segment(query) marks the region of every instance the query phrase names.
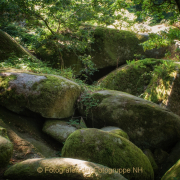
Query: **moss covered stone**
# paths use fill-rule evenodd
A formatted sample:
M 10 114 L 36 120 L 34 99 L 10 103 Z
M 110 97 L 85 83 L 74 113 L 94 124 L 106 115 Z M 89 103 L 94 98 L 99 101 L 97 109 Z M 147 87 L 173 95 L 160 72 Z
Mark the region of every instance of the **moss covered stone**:
M 11 142 L 6 138 L 0 135 L 0 169 L 3 168 L 5 168 L 8 164 L 12 155 L 13 151 L 13 146 Z
M 128 135 L 130 139 L 134 144 L 143 149 L 147 148 L 153 149 L 160 148 L 165 149 L 170 147 L 178 141 L 180 137 L 180 117 L 167 110 L 166 108 L 163 108 L 156 104 L 138 97 L 123 92 L 117 91 L 107 90 L 103 90 L 92 93 L 92 97 L 96 100 L 99 100 L 99 104 L 95 107 L 91 107 L 87 116 L 86 124 L 89 127 L 101 128 L 105 126 L 115 126 L 120 128 L 125 131 Z M 86 115 L 85 106 L 83 108 L 83 102 L 79 102 L 79 110 L 82 115 Z
M 140 54 L 144 55 L 145 54 L 141 45 L 138 45 L 148 39 L 143 37 L 145 36 L 128 31 L 120 30 L 102 27 L 92 27 L 92 25 L 89 29 L 90 33 L 91 32 L 94 39 L 94 43 L 91 44 L 91 51 L 87 50 L 86 49 L 86 54 L 91 55 L 93 63 L 95 64 L 97 69 L 99 69 L 111 66 L 117 66 L 117 64 L 125 64 L 127 59 L 128 60 L 132 60 L 134 58 L 134 54 Z M 45 60 L 49 61 L 50 60 L 55 63 L 57 68 L 59 63 L 59 54 L 54 45 L 49 41 L 48 43 L 44 44 L 36 50 L 37 56 L 42 59 Z M 78 73 L 84 68 L 82 62 L 78 59 L 78 55 L 83 55 L 82 52 L 78 52 L 74 53 L 74 52 L 68 49 L 64 48 L 62 53 L 65 67 L 71 67 Z M 54 60 L 57 59 L 56 61 Z
M 5 172 L 5 177 L 11 180 L 11 179 L 16 180 L 23 180 L 25 179 L 30 180 L 34 179 L 35 180 L 47 180 L 51 179 L 56 180 L 56 179 L 67 180 L 121 180 L 128 180 L 118 173 L 113 172 L 113 170 L 105 166 L 98 164 L 86 161 L 78 160 L 79 159 L 65 158 L 48 158 L 44 159 L 38 158 L 40 159 L 29 159 L 25 161 L 18 163 L 14 165 Z
M 26 50 L 20 45 L 9 35 L 1 30 L 0 31 L 0 40 L 1 38 L 0 47 L 0 59 L 1 61 L 4 60 L 8 59 L 11 55 L 11 53 L 13 53 L 18 57 L 22 57 L 23 55 L 27 55 L 32 57 L 35 58 L 35 57 Z
M 157 59 L 143 59 L 145 60 L 140 60 L 118 69 L 109 74 L 105 77 L 101 79 L 98 83 L 101 87 L 113 90 L 123 91 L 150 101 L 151 101 L 169 109 L 176 114 L 180 115 L 180 105 L 179 103 L 180 95 L 178 91 L 180 82 L 179 74 L 178 69 L 180 66 L 176 63 L 170 61 Z
M 176 180 L 179 180 L 180 178 L 180 160 L 178 160 L 175 165 L 170 168 L 164 175 L 161 180 L 172 180 L 170 179 L 174 180 L 172 179 Z
M 132 143 L 126 139 L 121 136 L 111 133 L 96 129 L 92 128 L 87 128 L 85 129 L 77 130 L 68 137 L 66 141 L 62 150 L 62 156 L 65 157 L 77 158 L 79 159 L 86 160 L 102 164 L 111 168 L 119 169 L 123 175 L 129 180 L 133 179 L 134 180 L 149 180 L 153 180 L 154 176 L 153 170 L 151 165 L 148 159 L 142 151 Z M 135 169 L 133 169 L 137 167 L 144 169 L 141 173 L 135 173 Z M 122 169 L 124 169 L 124 174 L 123 174 Z
M 0 104 L 17 113 L 25 113 L 27 109 L 31 111 L 39 114 L 44 117 L 49 118 L 65 118 L 69 117 L 73 114 L 74 110 L 74 104 L 79 95 L 81 90 L 79 85 L 71 81 L 60 76 L 49 75 L 41 74 L 37 74 L 21 72 L 15 72 L 11 69 L 0 73 L 1 82 L 0 87 L 1 91 L 0 96 Z

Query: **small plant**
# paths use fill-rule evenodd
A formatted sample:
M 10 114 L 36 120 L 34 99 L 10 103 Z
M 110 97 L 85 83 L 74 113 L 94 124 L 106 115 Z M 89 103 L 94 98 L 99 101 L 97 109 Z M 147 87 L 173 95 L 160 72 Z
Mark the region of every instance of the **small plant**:
M 85 112 L 86 116 L 88 115 L 90 110 L 92 107 L 96 107 L 99 103 L 99 100 L 98 100 L 94 98 L 93 97 L 91 93 L 90 92 L 87 92 L 83 93 L 80 97 L 78 101 L 80 102 L 82 110 L 84 106 L 85 108 Z
M 79 125 L 80 123 L 79 124 L 79 119 L 73 119 L 75 120 L 72 119 L 70 120 L 68 121 L 70 122 L 66 122 L 70 125 Z
M 73 126 L 77 128 L 77 129 L 86 128 L 87 128 L 87 127 L 82 117 L 79 119 L 74 119 L 74 121 L 72 117 L 71 121 L 70 119 L 68 123 L 67 121 L 68 124 Z M 76 116 L 76 118 L 77 118 L 77 117 Z
M 171 52 L 169 51 L 167 51 L 167 53 L 165 55 L 166 58 L 169 58 L 171 56 Z
M 40 73 L 51 74 L 58 75 L 62 76 L 71 80 L 74 80 L 74 75 L 72 69 L 69 68 L 61 70 L 54 69 L 50 67 L 48 67 L 49 65 L 49 63 L 43 62 L 39 60 L 26 55 L 20 58 L 21 57 L 14 56 L 16 55 L 12 53 L 8 59 L 3 62 L 0 62 L 0 68 L 15 68 L 29 71 L 35 73 Z
M 140 67 L 141 68 L 146 68 L 146 67 L 143 63 L 143 61 L 141 61 L 137 62 L 137 61 L 133 59 L 131 62 L 130 60 L 128 61 L 129 60 L 126 61 L 128 65 L 132 65 L 136 70 Z
M 84 66 L 84 68 L 80 71 L 83 76 L 87 79 L 92 75 L 94 74 L 94 72 L 98 71 L 96 67 L 95 66 L 95 65 L 92 61 L 92 59 L 90 55 L 86 55 L 86 54 L 83 56 L 79 56 L 79 58 L 83 64 Z

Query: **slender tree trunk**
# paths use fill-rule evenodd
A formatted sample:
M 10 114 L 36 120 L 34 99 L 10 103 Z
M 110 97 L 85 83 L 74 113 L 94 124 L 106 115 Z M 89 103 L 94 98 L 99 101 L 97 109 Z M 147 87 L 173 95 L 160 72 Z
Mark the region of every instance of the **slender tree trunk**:
M 180 0 L 175 0 L 176 3 L 178 8 L 180 14 Z

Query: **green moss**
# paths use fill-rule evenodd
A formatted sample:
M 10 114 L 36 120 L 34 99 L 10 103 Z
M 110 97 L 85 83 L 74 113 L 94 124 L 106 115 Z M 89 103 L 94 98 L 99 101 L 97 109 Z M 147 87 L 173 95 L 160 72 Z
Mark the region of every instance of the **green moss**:
M 0 76 L 0 90 L 1 92 L 6 91 L 9 86 L 9 82 L 16 79 L 17 77 L 15 75 L 12 75 L 8 76 Z
M 33 109 L 37 106 L 40 107 L 45 108 L 51 106 L 55 101 L 57 97 L 60 99 L 64 98 L 67 87 L 69 87 L 68 90 L 71 93 L 68 95 L 72 97 L 72 102 L 74 102 L 74 101 L 77 95 L 76 95 L 77 89 L 75 88 L 69 88 L 74 85 L 72 83 L 65 80 L 66 79 L 61 79 L 55 76 L 47 76 L 47 78 L 46 80 L 42 80 L 39 84 L 35 83 L 33 87 L 33 89 L 34 89 L 41 92 L 40 96 L 39 94 L 38 97 L 38 102 L 36 98 L 36 96 L 30 98 L 34 99 L 33 100 L 32 102 L 33 106 L 30 106 L 34 108 Z M 59 104 L 58 106 L 63 108 L 64 104 Z M 76 86 L 75 84 L 74 87 Z M 75 94 L 76 96 L 74 96 Z M 43 107 L 42 106 L 43 104 Z
M 0 137 L 0 168 L 5 168 L 8 164 L 13 152 L 13 146 L 11 142 L 7 139 L 1 136 Z
M 175 180 L 179 180 L 180 178 L 180 160 L 178 160 L 175 165 L 170 168 L 165 174 L 162 178 L 161 180 L 172 180 L 170 179 Z
M 143 48 L 138 44 L 146 40 L 142 36 L 138 36 L 134 33 L 129 31 L 119 30 L 109 28 L 101 27 L 92 27 L 91 30 L 92 35 L 94 39 L 94 43 L 90 44 L 91 50 L 85 50 L 85 53 L 92 56 L 92 60 L 98 69 L 104 68 L 110 66 L 115 66 L 118 64 L 125 64 L 127 59 L 131 60 L 134 58 L 134 54 L 144 54 Z M 60 59 L 59 54 L 56 49 L 56 48 L 51 41 L 52 40 L 48 40 L 48 41 L 44 46 L 44 44 L 36 50 L 36 53 L 39 59 L 43 59 L 43 60 L 52 62 L 54 68 L 55 67 L 60 67 Z M 75 70 L 78 75 L 83 68 L 84 68 L 82 63 L 78 58 L 79 55 L 83 55 L 83 53 L 77 50 L 76 54 L 75 52 L 71 50 L 68 49 L 67 50 L 65 46 L 62 53 L 65 67 L 71 67 Z
M 0 40 L 1 38 L 0 47 L 0 59 L 1 61 L 4 60 L 8 59 L 10 57 L 11 53 L 13 53 L 18 57 L 22 57 L 23 55 L 27 55 L 32 57 L 35 58 L 34 56 L 33 56 L 20 45 L 9 35 L 1 30 L 0 31 Z
M 7 130 L 4 128 L 0 126 L 0 136 L 4 137 L 9 140 L 7 133 Z
M 96 129 L 90 128 L 92 129 L 85 129 L 77 130 L 68 137 L 62 150 L 62 156 L 76 158 L 90 161 L 98 163 L 109 167 L 118 169 L 123 168 L 128 169 L 129 167 L 131 173 L 124 174 L 124 178 L 125 177 L 129 179 L 153 179 L 153 171 L 148 158 L 144 155 L 142 151 L 129 141 L 121 136 L 103 131 Z M 143 167 L 143 173 L 133 173 L 133 167 Z
M 142 149 L 148 148 L 152 149 L 161 147 L 163 143 L 163 147 L 168 147 L 177 141 L 180 134 L 178 128 L 180 128 L 180 120 L 178 116 L 159 106 L 149 101 L 144 100 L 135 96 L 122 92 L 118 91 L 106 90 L 98 91 L 93 94 L 99 94 L 103 99 L 100 104 L 96 107 L 91 108 L 86 121 L 87 126 L 90 127 L 101 128 L 105 126 L 114 126 L 122 128 L 129 136 L 131 141 L 135 144 Z M 84 109 L 79 109 L 84 116 Z
M 114 129 L 116 130 L 111 130 L 110 133 L 113 133 L 123 137 L 129 140 L 129 138 L 127 134 L 127 133 L 122 130 L 118 129 Z
M 16 78 L 13 76 L 14 77 L 9 76 L 5 77 L 2 77 L 2 87 L 6 87 L 0 97 L 1 99 L 1 103 L 2 105 L 7 107 L 15 112 L 20 112 L 27 108 L 32 111 L 35 112 L 39 113 L 43 116 L 48 117 L 68 117 L 73 113 L 73 109 L 74 103 L 76 99 L 80 94 L 80 88 L 77 84 L 62 77 L 55 76 L 51 75 L 48 75 L 46 79 L 40 81 L 33 84 L 33 86 L 27 91 L 31 90 L 28 94 L 26 92 L 22 92 L 18 93 L 18 87 L 17 90 L 15 85 L 11 88 L 8 83 L 11 79 Z M 71 99 L 71 101 L 66 101 L 66 98 Z M 61 112 L 58 112 L 57 109 L 61 109 Z M 10 79 L 8 78 L 11 77 Z M 68 89 L 68 94 L 67 92 Z
M 176 72 L 177 72 L 175 67 L 176 65 L 170 62 L 164 60 L 152 59 L 144 59 L 130 64 L 122 68 L 120 68 L 111 73 L 104 78 L 99 81 L 100 87 L 104 88 L 126 92 L 136 96 L 138 96 L 147 100 L 149 100 L 155 103 L 160 103 L 167 104 L 167 100 L 171 90 L 171 85 L 175 76 L 176 76 Z
M 139 54 L 143 53 L 143 51 L 142 47 L 138 45 L 140 42 L 135 33 L 134 33 L 127 31 L 105 28 L 96 28 L 94 32 L 94 36 L 95 40 L 94 44 L 92 44 L 92 48 L 96 50 L 93 54 L 93 61 L 99 69 L 107 66 L 114 66 L 118 64 L 123 64 L 125 63 L 127 59 L 132 59 L 134 58 L 134 54 Z

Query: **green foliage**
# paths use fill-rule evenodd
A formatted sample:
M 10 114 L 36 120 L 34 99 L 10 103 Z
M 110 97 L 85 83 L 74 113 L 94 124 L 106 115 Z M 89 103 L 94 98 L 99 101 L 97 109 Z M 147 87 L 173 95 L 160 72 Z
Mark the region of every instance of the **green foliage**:
M 79 125 L 80 123 L 79 124 L 79 119 L 73 119 L 69 120 L 68 124 L 71 125 Z
M 68 124 L 73 126 L 77 128 L 77 129 L 86 128 L 87 128 L 87 127 L 82 117 L 79 119 L 73 119 L 78 117 L 71 117 L 73 118 L 69 120 Z
M 178 0 L 133 0 L 134 5 L 138 5 L 140 6 L 142 10 L 138 11 L 137 10 L 137 15 L 141 18 L 145 19 L 150 16 L 155 17 L 156 21 L 158 19 L 164 19 L 167 14 L 170 13 L 172 14 L 167 18 L 173 22 L 178 21 L 179 18 L 180 4 Z
M 91 93 L 86 91 L 86 92 L 83 93 L 78 100 L 78 101 L 81 105 L 81 108 L 85 107 L 85 109 L 86 117 L 88 115 L 90 110 L 92 107 L 96 107 L 99 103 L 99 100 L 94 98 L 93 97 Z
M 170 28 L 168 32 L 169 33 L 163 33 L 166 35 L 163 35 L 169 37 L 167 38 L 174 40 L 172 39 L 180 40 L 180 30 L 177 28 Z
M 172 41 L 169 39 L 163 37 L 157 34 L 152 33 L 150 34 L 149 35 L 149 39 L 146 41 L 140 44 L 143 46 L 144 51 L 156 48 L 159 49 L 157 48 L 164 47 L 170 45 Z
M 139 96 L 147 100 L 151 101 L 155 103 L 162 103 L 160 102 L 166 103 L 166 101 L 168 97 L 168 92 L 171 87 L 171 83 L 173 82 L 174 76 L 173 74 L 176 70 L 176 66 L 173 62 L 169 61 L 162 61 L 161 64 L 159 64 L 154 66 L 154 70 L 151 72 L 151 76 L 152 78 L 145 92 Z
M 0 21 L 0 28 L 9 33 L 15 37 L 16 36 L 22 44 L 34 51 L 41 47 L 44 52 L 49 48 L 46 47 L 51 47 L 50 51 L 46 52 L 43 58 L 48 58 L 49 54 L 55 53 L 56 57 L 51 59 L 46 60 L 54 67 L 57 68 L 64 68 L 64 60 L 63 53 L 70 52 L 74 52 L 81 59 L 84 66 L 82 73 L 86 76 L 91 76 L 96 70 L 93 63 L 89 61 L 91 61 L 91 57 L 84 55 L 87 51 L 91 52 L 91 45 L 94 40 L 91 31 L 82 29 L 82 24 L 96 23 L 100 25 L 105 26 L 112 24 L 115 20 L 119 19 L 119 15 L 114 13 L 119 9 L 128 7 L 129 3 L 121 1 L 112 0 L 106 1 L 83 0 L 74 1 L 76 0 L 69 1 L 71 0 L 41 0 L 34 1 L 22 0 L 12 0 L 8 1 L 4 0 L 0 3 L 0 7 L 3 17 Z M 17 28 L 18 25 L 21 28 Z M 40 51 L 36 52 L 40 54 Z
M 171 61 L 166 60 L 152 59 L 143 59 L 145 60 L 134 61 L 136 60 L 131 61 L 127 61 L 127 66 L 118 69 L 100 81 L 100 87 L 103 87 L 108 89 L 121 91 L 126 92 L 131 94 L 156 103 L 164 105 L 166 104 L 170 93 L 171 92 L 172 84 L 176 76 L 177 71 L 179 67 L 178 65 Z
M 21 58 L 19 58 L 13 54 L 8 58 L 8 59 L 3 62 L 0 63 L 0 68 L 15 68 L 29 71 L 34 73 L 38 73 L 53 74 L 62 76 L 69 79 L 74 80 L 74 78 L 73 71 L 70 69 L 56 70 L 50 67 L 48 67 L 48 64 L 39 60 L 33 59 L 32 57 L 26 56 L 26 55 Z
M 37 44 L 39 36 L 37 35 L 39 34 L 31 34 L 31 32 L 27 31 L 29 30 L 24 27 L 18 25 L 20 24 L 14 23 L 9 23 L 8 25 L 1 28 L 2 30 L 6 32 L 14 38 L 15 38 L 17 42 L 26 47 L 30 50 L 34 49 L 36 44 Z
M 79 56 L 79 58 L 83 64 L 84 65 L 84 69 L 81 70 L 82 77 L 83 75 L 87 80 L 88 76 L 89 76 L 93 75 L 96 70 L 97 72 L 97 68 L 96 68 L 94 63 L 92 62 L 91 57 L 92 56 L 84 54 L 84 56 Z
M 172 44 L 174 44 L 174 40 L 177 39 L 175 40 L 180 40 L 180 30 L 177 28 L 170 28 L 168 32 L 162 31 L 161 31 L 160 35 L 152 33 L 149 34 L 149 39 L 146 41 L 140 44 L 144 47 L 143 48 L 145 51 L 148 50 L 156 48 L 159 48 L 168 46 Z M 166 56 L 167 57 L 171 54 L 167 53 Z
M 126 63 L 131 66 L 137 70 L 139 67 L 142 68 L 146 68 L 146 66 L 145 66 L 143 61 L 141 61 L 137 62 L 136 60 L 132 60 L 131 62 L 131 60 L 127 60 Z M 148 60 L 147 59 L 147 61 L 148 61 Z

